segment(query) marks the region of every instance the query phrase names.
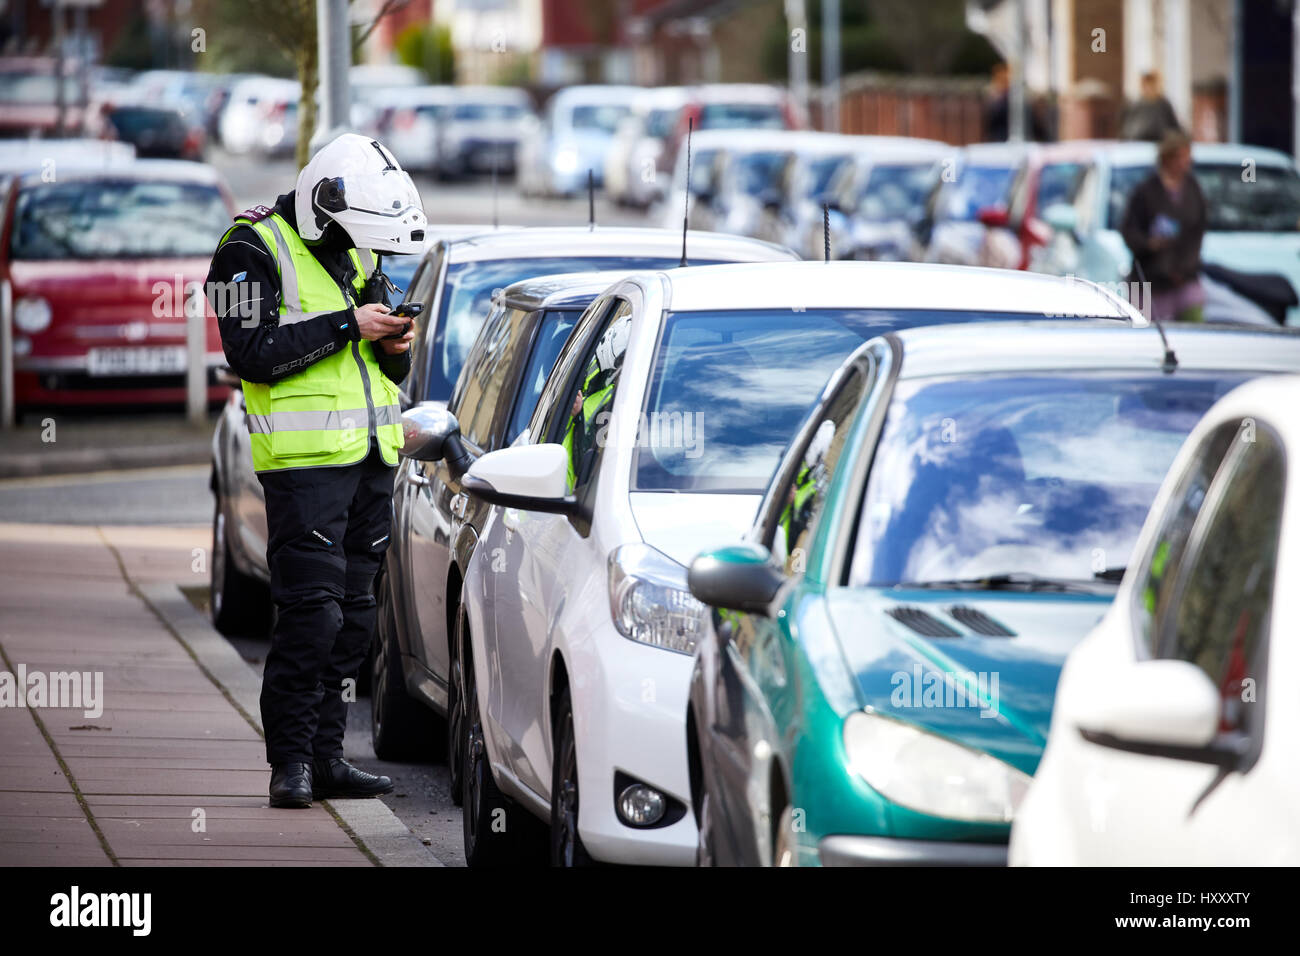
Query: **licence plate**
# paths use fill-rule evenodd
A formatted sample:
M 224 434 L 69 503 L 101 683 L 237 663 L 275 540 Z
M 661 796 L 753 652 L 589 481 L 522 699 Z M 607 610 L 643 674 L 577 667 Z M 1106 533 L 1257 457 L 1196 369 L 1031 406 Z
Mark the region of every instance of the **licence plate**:
M 87 371 L 91 376 L 151 375 L 184 373 L 187 366 L 186 348 L 180 346 L 168 347 L 143 347 L 97 348 L 88 351 Z

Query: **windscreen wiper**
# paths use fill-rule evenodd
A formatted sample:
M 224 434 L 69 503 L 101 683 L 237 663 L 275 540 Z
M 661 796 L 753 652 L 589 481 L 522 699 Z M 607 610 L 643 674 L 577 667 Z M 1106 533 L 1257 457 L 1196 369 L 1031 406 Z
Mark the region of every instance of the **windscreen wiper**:
M 1097 584 L 1087 581 L 1042 577 L 1026 572 L 1009 572 L 974 578 L 901 583 L 895 586 L 900 589 L 995 591 L 1052 592 L 1071 593 L 1095 593 Z

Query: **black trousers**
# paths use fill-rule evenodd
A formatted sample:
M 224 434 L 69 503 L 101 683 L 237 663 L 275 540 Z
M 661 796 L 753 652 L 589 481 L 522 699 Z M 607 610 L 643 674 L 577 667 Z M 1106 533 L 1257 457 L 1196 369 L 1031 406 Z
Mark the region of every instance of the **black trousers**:
M 305 761 L 342 756 L 347 707 L 344 680 L 354 680 L 365 658 L 375 624 L 374 579 L 390 538 L 394 468 L 384 463 L 373 440 L 367 458 L 357 464 L 340 467 L 292 469 L 258 474 L 265 494 L 272 596 L 278 616 L 265 666 L 260 703 L 268 763 Z

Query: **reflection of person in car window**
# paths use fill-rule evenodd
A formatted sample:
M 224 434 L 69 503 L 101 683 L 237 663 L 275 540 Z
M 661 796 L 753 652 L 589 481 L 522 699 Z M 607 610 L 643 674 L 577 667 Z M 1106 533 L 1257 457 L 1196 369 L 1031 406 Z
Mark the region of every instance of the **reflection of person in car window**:
M 625 353 L 630 327 L 627 317 L 616 321 L 606 330 L 584 372 L 582 385 L 575 396 L 563 443 L 568 455 L 567 477 L 570 490 L 574 490 L 579 483 L 587 480 L 596 452 L 603 425 L 607 424 L 607 412 L 612 403 L 614 391 Z
M 825 458 L 834 435 L 834 423 L 827 419 L 821 425 L 810 443 L 796 478 L 787 495 L 787 501 L 780 517 L 780 527 L 784 535 L 784 543 L 786 551 L 786 573 L 803 571 L 800 551 L 807 543 L 802 539 L 811 524 L 818 490 L 824 483 L 826 469 Z

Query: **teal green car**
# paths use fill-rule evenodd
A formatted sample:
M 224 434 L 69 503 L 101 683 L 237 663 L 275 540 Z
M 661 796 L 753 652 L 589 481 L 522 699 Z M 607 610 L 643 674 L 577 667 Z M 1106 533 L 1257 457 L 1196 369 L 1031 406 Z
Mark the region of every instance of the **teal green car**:
M 687 721 L 692 803 L 699 831 L 699 863 L 726 865 L 995 865 L 1005 863 L 1010 826 L 1046 742 L 1058 676 L 1066 655 L 1105 613 L 1159 485 L 1185 436 L 1216 399 L 1249 377 L 1300 367 L 1300 338 L 1283 330 L 1169 329 L 1172 367 L 1157 331 L 1086 322 L 1064 324 L 1037 322 L 909 329 L 871 340 L 834 374 L 779 465 L 744 543 L 697 556 L 688 573 L 693 597 L 712 608 L 712 633 L 700 640 L 691 683 Z

